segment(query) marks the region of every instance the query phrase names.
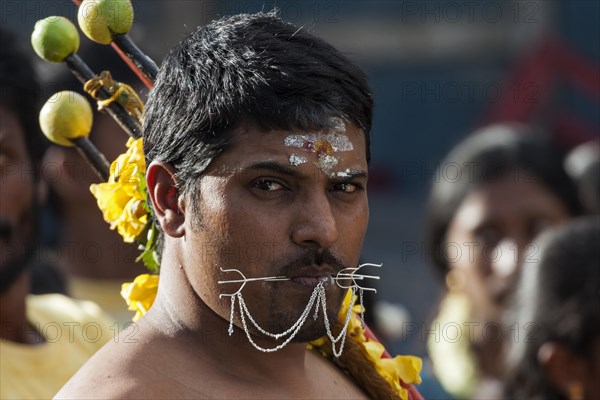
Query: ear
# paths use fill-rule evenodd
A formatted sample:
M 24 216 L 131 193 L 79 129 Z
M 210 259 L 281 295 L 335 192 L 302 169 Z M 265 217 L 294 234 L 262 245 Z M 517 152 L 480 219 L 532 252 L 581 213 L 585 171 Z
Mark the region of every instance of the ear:
M 180 197 L 176 185 L 175 169 L 169 164 L 157 161 L 153 161 L 148 167 L 146 173 L 146 181 L 147 187 L 153 206 L 155 215 L 164 233 L 172 237 L 183 237 L 185 233 L 184 221 L 185 223 L 185 204 L 182 198 L 180 203 Z
M 571 393 L 576 386 L 581 388 L 585 380 L 586 366 L 584 360 L 574 355 L 568 347 L 562 344 L 553 342 L 547 342 L 542 345 L 538 351 L 538 360 L 543 369 L 548 380 L 568 398 L 576 397 Z

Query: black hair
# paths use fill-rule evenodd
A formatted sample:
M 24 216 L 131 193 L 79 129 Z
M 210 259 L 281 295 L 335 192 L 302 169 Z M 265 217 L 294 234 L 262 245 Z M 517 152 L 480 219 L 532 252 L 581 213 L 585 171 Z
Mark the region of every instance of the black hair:
M 572 215 L 578 215 L 580 208 L 574 184 L 563 169 L 562 156 L 557 148 L 533 128 L 516 124 L 491 125 L 478 131 L 456 146 L 442 163 L 438 172 L 451 165 L 460 172 L 455 179 L 438 179 L 433 183 L 427 207 L 427 219 L 425 231 L 426 242 L 435 265 L 443 278 L 450 268 L 442 250 L 449 226 L 456 212 L 469 193 L 487 183 L 496 181 L 510 173 L 530 175 L 558 198 Z
M 0 104 L 16 115 L 24 131 L 26 148 L 36 177 L 38 177 L 38 168 L 48 144 L 39 127 L 38 116 L 40 108 L 39 98 L 40 90 L 37 77 L 31 59 L 23 49 L 23 45 L 13 33 L 0 26 Z
M 281 20 L 273 13 L 258 13 L 249 15 L 238 15 L 218 20 L 196 30 L 172 50 L 163 62 L 154 87 L 149 96 L 143 127 L 144 149 L 147 161 L 158 160 L 173 164 L 185 194 L 191 193 L 194 182 L 200 176 L 212 159 L 230 146 L 230 131 L 243 123 L 253 123 L 266 131 L 272 129 L 304 131 L 329 127 L 331 117 L 340 117 L 350 121 L 363 130 L 367 141 L 367 160 L 369 156 L 369 143 L 372 115 L 372 97 L 365 73 L 332 46 L 305 31 Z
M 506 389 L 510 398 L 547 399 L 567 399 L 549 381 L 538 361 L 538 353 L 542 343 L 555 342 L 565 345 L 575 355 L 582 359 L 589 359 L 594 341 L 600 338 L 600 234 L 600 217 L 595 216 L 577 219 L 568 224 L 544 233 L 536 242 L 540 245 L 539 262 L 525 265 L 518 288 L 516 301 L 512 313 L 520 328 L 527 324 L 534 330 L 528 331 L 527 339 L 514 342 L 510 355 L 509 362 L 512 366 Z
M 365 133 L 367 162 L 370 158 L 370 136 L 373 102 L 365 73 L 334 47 L 304 30 L 279 19 L 275 13 L 245 14 L 222 18 L 196 30 L 174 48 L 163 61 L 154 87 L 149 94 L 142 131 L 146 161 L 158 160 L 169 163 L 175 168 L 178 188 L 185 195 L 192 195 L 192 210 L 197 217 L 195 184 L 210 162 L 231 145 L 231 131 L 243 124 L 253 124 L 266 132 L 271 129 L 308 131 L 332 127 L 332 117 L 338 117 L 353 123 Z

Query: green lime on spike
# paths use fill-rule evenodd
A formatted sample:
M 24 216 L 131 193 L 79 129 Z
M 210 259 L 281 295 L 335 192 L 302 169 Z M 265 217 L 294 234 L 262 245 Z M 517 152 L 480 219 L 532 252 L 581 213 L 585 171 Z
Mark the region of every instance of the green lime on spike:
M 79 7 L 78 16 L 78 22 L 81 29 L 88 38 L 100 44 L 111 44 L 113 34 L 126 34 L 131 29 L 134 14 L 132 5 L 129 0 L 84 0 Z
M 65 17 L 51 16 L 38 21 L 35 25 L 31 38 L 32 45 L 36 53 L 44 60 L 55 63 L 61 63 L 72 53 L 76 53 L 79 47 L 79 35 L 74 24 Z
M 84 137 L 88 137 L 92 127 L 93 117 L 93 113 L 90 104 L 84 96 L 78 93 L 70 91 L 63 91 L 55 94 L 43 105 L 39 116 L 40 126 L 45 136 L 54 143 L 64 146 L 73 146 L 72 140 Z

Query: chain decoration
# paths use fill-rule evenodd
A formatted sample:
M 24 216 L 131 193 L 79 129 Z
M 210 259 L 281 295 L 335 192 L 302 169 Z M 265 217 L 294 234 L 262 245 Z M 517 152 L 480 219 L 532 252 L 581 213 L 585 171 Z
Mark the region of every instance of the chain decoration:
M 216 283 L 221 284 L 242 283 L 242 285 L 234 293 L 222 293 L 219 297 L 231 297 L 231 303 L 228 333 L 231 337 L 234 331 L 234 322 L 237 301 L 242 326 L 248 340 L 257 350 L 267 353 L 277 351 L 289 344 L 298 333 L 306 321 L 312 309 L 314 309 L 313 319 L 317 320 L 320 311 L 322 311 L 326 333 L 332 344 L 332 350 L 335 357 L 340 357 L 344 347 L 348 328 L 352 315 L 352 308 L 349 307 L 345 317 L 343 327 L 337 336 L 333 334 L 327 312 L 325 284 L 332 280 L 340 287 L 351 291 L 351 303 L 353 304 L 358 293 L 362 309 L 361 320 L 364 327 L 363 292 L 366 290 L 376 292 L 376 289 L 363 286 L 356 282 L 368 279 L 379 279 L 380 276 L 357 274 L 357 271 L 366 266 L 372 266 L 381 267 L 381 264 L 374 264 L 366 263 L 354 268 L 346 268 L 338 272 L 335 278 L 327 277 L 322 277 L 314 289 L 303 312 L 291 327 L 281 333 L 273 333 L 266 330 L 257 323 L 250 313 L 243 296 L 242 292 L 247 283 L 261 281 L 267 282 L 288 281 L 293 279 L 285 276 L 275 276 L 248 278 L 238 269 L 221 269 L 222 272 L 237 272 L 242 279 L 221 280 Z M 284 338 L 284 342 L 272 348 L 264 348 L 260 346 L 253 340 L 248 327 L 247 321 L 248 319 L 254 328 L 264 335 L 278 340 Z M 339 282 L 350 280 L 351 284 L 343 284 Z

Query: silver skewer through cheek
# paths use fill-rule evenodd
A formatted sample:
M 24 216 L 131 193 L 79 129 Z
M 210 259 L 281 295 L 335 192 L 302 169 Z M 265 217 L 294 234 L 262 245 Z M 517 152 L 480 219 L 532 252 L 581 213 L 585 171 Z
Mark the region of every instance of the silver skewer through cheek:
M 219 295 L 219 298 L 226 297 L 231 297 L 235 296 L 240 293 L 248 282 L 263 281 L 286 281 L 291 279 L 289 277 L 281 276 L 259 277 L 252 278 L 248 278 L 238 269 L 226 269 L 220 268 L 221 272 L 236 272 L 241 275 L 242 279 L 227 280 L 223 280 L 217 281 L 218 284 L 239 283 L 243 283 L 240 287 L 236 292 L 228 294 L 224 293 Z
M 358 292 L 360 303 L 360 315 L 361 323 L 364 328 L 364 317 L 363 294 L 364 290 L 376 292 L 376 289 L 361 286 L 356 281 L 363 281 L 367 279 L 379 279 L 379 276 L 371 275 L 357 274 L 357 271 L 366 266 L 381 267 L 381 264 L 374 264 L 366 263 L 354 268 L 346 268 L 338 272 L 335 278 L 330 276 L 325 280 L 320 279 L 313 291 L 304 310 L 296 321 L 287 330 L 277 333 L 269 332 L 258 324 L 251 315 L 243 297 L 242 291 L 247 283 L 259 281 L 273 282 L 278 281 L 287 281 L 294 279 L 286 276 L 272 276 L 248 278 L 239 269 L 226 269 L 220 268 L 221 272 L 237 272 L 242 279 L 222 280 L 216 282 L 220 284 L 242 283 L 235 293 L 222 293 L 219 297 L 229 297 L 231 301 L 228 334 L 232 335 L 234 331 L 234 320 L 236 312 L 236 303 L 238 304 L 239 316 L 243 329 L 250 344 L 258 350 L 267 353 L 277 351 L 287 345 L 298 333 L 304 324 L 310 313 L 314 309 L 313 319 L 317 320 L 320 311 L 322 311 L 326 334 L 331 341 L 333 355 L 338 358 L 343 350 L 350 321 L 353 311 L 353 307 L 348 307 L 342 329 L 337 337 L 333 334 L 327 313 L 325 285 L 331 281 L 335 281 L 340 288 L 348 288 L 352 294 L 350 304 L 354 304 Z M 247 320 L 259 333 L 283 342 L 271 348 L 264 348 L 255 342 L 249 330 Z M 350 281 L 347 286 L 339 282 Z
M 338 286 L 345 289 L 359 289 L 362 291 L 371 291 L 377 294 L 377 289 L 363 286 L 356 281 L 362 281 L 366 279 L 372 279 L 379 280 L 380 276 L 372 275 L 357 274 L 357 271 L 365 267 L 375 267 L 379 268 L 382 267 L 382 264 L 367 263 L 362 263 L 358 267 L 350 268 L 346 268 L 338 272 L 336 278 L 334 278 Z M 341 282 L 349 280 L 349 284 L 339 283 Z
M 380 276 L 360 274 L 357 273 L 361 268 L 371 266 L 380 268 L 382 264 L 365 263 L 360 265 L 357 267 L 351 267 L 340 270 L 336 276 L 331 278 L 340 288 L 349 289 L 354 288 L 367 291 L 378 292 L 375 288 L 366 287 L 358 283 L 357 281 L 363 281 L 367 279 L 372 279 L 379 280 Z M 241 292 L 247 283 L 261 281 L 271 282 L 282 281 L 290 281 L 292 278 L 285 276 L 273 276 L 248 278 L 238 269 L 233 268 L 229 269 L 220 268 L 221 272 L 237 272 L 241 277 L 241 279 L 223 280 L 216 281 L 219 284 L 224 284 L 241 283 L 242 285 L 234 293 L 223 293 L 219 295 L 220 298 L 225 297 L 230 297 L 235 296 Z M 350 281 L 346 283 L 345 281 Z

